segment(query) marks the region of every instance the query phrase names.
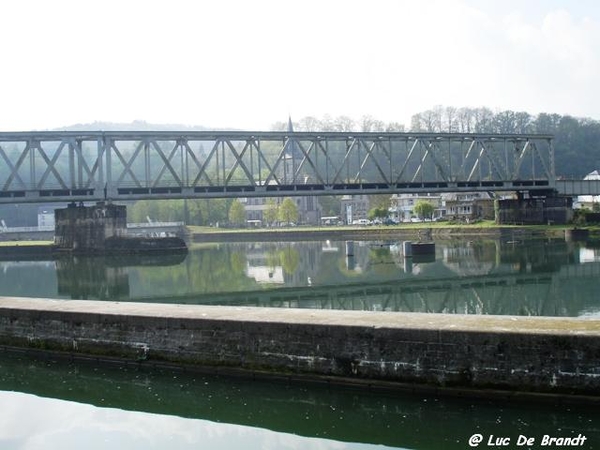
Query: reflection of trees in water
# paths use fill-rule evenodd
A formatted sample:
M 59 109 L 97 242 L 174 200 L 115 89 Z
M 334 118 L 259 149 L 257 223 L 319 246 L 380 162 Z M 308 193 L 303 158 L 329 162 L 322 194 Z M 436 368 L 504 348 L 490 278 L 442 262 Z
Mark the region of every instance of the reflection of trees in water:
M 142 268 L 136 267 L 130 269 L 132 297 L 158 297 L 162 296 L 166 298 L 194 293 L 203 293 L 246 290 L 256 285 L 242 274 L 246 265 L 245 254 L 239 247 L 218 245 L 210 247 L 190 250 L 184 262 L 180 265 L 165 267 Z
M 367 267 L 367 272 L 378 278 L 389 279 L 398 276 L 399 270 L 402 266 L 398 264 L 398 262 L 390 250 L 390 245 L 376 244 L 369 248 L 368 262 Z
M 166 257 L 148 260 L 88 258 L 62 259 L 51 263 L 47 269 L 30 269 L 14 264 L 0 274 L 4 296 L 32 292 L 41 297 L 56 297 L 56 291 L 50 282 L 53 292 L 31 290 L 56 270 L 59 295 L 74 298 L 121 300 L 128 299 L 194 303 L 239 304 L 274 306 L 258 279 L 251 278 L 247 269 L 251 267 L 277 268 L 278 288 L 273 290 L 273 298 L 279 298 L 287 306 L 346 309 L 377 309 L 395 311 L 484 314 L 561 315 L 575 316 L 600 310 L 597 293 L 600 262 L 579 263 L 579 247 L 560 240 L 544 240 L 503 243 L 492 241 L 459 241 L 438 243 L 437 259 L 434 263 L 414 264 L 413 273 L 405 272 L 395 253 L 384 243 L 355 242 L 354 270 L 348 270 L 343 242 L 261 243 L 218 244 L 191 250 L 183 262 Z M 211 294 L 232 292 L 232 296 L 216 296 Z M 280 288 L 291 289 L 289 299 L 285 301 L 287 293 Z M 254 294 L 245 297 L 238 292 Z M 351 284 L 357 289 L 344 289 Z
M 231 267 L 233 272 L 239 274 L 243 274 L 246 267 L 247 260 L 245 253 L 238 251 L 232 251 L 230 257 L 230 261 Z
M 353 266 L 347 266 L 344 252 L 323 255 L 323 265 L 314 283 L 321 286 L 334 285 L 329 291 L 317 293 L 313 288 L 313 298 L 307 293 L 297 306 L 304 307 L 452 313 L 576 316 L 594 307 L 597 301 L 592 291 L 584 287 L 596 283 L 594 277 L 579 272 L 580 266 L 572 264 L 573 253 L 562 240 L 542 240 L 512 243 L 507 246 L 498 241 L 459 241 L 439 243 L 437 261 L 422 265 L 410 275 L 401 271 L 396 256 L 387 247 L 370 243 L 366 245 L 356 245 Z M 577 280 L 556 272 L 566 264 L 575 269 Z M 344 289 L 347 284 L 356 285 L 356 289 Z M 379 280 L 386 284 L 382 289 Z M 514 261 L 524 261 L 521 265 Z
M 259 243 L 249 244 L 247 248 L 247 257 L 251 266 L 257 268 L 262 267 L 271 271 L 281 268 L 284 273 L 284 281 L 287 286 L 308 286 L 310 280 L 318 274 L 321 266 L 320 259 L 321 261 L 322 246 L 320 242 L 304 242 L 300 243 L 288 242 L 281 243 Z
M 284 248 L 285 249 L 280 250 L 279 255 L 282 267 L 287 274 L 294 274 L 298 268 L 300 259 L 299 253 L 296 249 L 289 245 Z
M 181 254 L 175 255 L 163 255 L 149 254 L 147 255 L 90 256 L 79 256 L 64 255 L 55 261 L 58 286 L 57 291 L 59 296 L 65 296 L 76 299 L 118 300 L 129 298 L 130 293 L 129 272 L 135 268 L 154 268 L 165 271 L 168 267 L 180 265 L 185 260 L 185 255 Z

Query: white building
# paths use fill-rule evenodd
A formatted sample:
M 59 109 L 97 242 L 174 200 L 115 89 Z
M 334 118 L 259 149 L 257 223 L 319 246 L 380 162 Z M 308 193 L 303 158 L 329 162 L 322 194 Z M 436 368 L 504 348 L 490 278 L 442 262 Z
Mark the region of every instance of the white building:
M 367 195 L 344 195 L 341 199 L 341 209 L 340 214 L 343 222 L 347 224 L 351 224 L 356 221 L 367 219 L 370 203 Z
M 434 211 L 433 218 L 436 219 L 445 216 L 445 208 L 440 195 L 424 194 L 393 194 L 390 199 L 391 204 L 390 209 L 393 218 L 399 222 L 407 222 L 416 217 L 417 216 L 414 212 L 415 205 L 420 201 L 426 201 L 430 203 L 434 206 Z
M 595 196 L 591 195 L 580 195 L 574 204 L 574 208 L 587 208 L 592 209 L 595 204 L 600 204 L 600 195 Z M 594 171 L 585 176 L 583 180 L 600 180 L 600 171 L 594 169 Z
M 272 199 L 278 208 L 283 201 L 284 197 L 273 197 L 269 198 L 265 197 L 250 197 L 238 199 L 244 205 L 246 216 L 246 220 L 249 225 L 261 226 L 262 225 L 271 225 L 266 223 L 264 216 L 265 211 L 269 208 L 269 199 Z M 298 224 L 316 225 L 320 224 L 321 216 L 321 208 L 316 196 L 302 196 L 300 197 L 290 197 L 296 204 L 298 212 Z
M 38 228 L 55 228 L 55 222 L 54 209 L 46 207 L 42 207 L 38 209 Z
M 449 219 L 460 220 L 494 219 L 494 196 L 488 192 L 458 192 L 454 193 L 447 193 L 441 195 L 446 211 L 446 215 Z

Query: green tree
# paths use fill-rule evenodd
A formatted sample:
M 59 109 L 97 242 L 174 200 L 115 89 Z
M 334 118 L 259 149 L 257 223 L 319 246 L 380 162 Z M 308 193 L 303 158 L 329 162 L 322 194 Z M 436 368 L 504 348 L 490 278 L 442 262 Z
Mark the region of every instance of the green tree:
M 377 207 L 379 208 L 374 208 L 370 209 L 367 215 L 368 220 L 373 220 L 379 218 L 379 219 L 383 219 L 387 217 L 389 213 L 389 212 L 387 208 L 383 208 Z
M 418 200 L 414 207 L 413 211 L 418 217 L 423 218 L 428 218 L 430 219 L 433 215 L 435 208 L 433 204 L 427 201 L 423 200 Z
M 236 199 L 232 203 L 230 207 L 228 216 L 230 224 L 237 226 L 241 226 L 245 224 L 245 210 L 244 206 L 240 201 Z
M 269 198 L 266 203 L 266 209 L 264 210 L 263 217 L 264 221 L 269 225 L 273 224 L 277 220 L 278 214 L 278 207 L 274 199 Z
M 128 222 L 139 223 L 147 222 L 148 218 L 152 221 L 184 221 L 184 200 L 143 200 L 137 202 L 128 208 Z
M 298 218 L 298 209 L 293 199 L 289 198 L 285 198 L 279 208 L 279 220 L 286 223 L 290 223 L 297 222 Z

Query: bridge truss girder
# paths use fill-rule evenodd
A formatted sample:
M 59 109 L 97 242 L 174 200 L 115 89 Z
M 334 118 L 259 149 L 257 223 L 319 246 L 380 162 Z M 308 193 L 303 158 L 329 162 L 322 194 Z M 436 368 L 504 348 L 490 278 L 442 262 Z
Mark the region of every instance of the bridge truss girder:
M 232 132 L 99 132 L 42 132 L 0 133 L 0 202 L 92 201 L 105 199 L 188 198 L 357 194 L 419 192 L 552 190 L 555 184 L 553 137 L 548 135 L 443 134 L 433 133 Z

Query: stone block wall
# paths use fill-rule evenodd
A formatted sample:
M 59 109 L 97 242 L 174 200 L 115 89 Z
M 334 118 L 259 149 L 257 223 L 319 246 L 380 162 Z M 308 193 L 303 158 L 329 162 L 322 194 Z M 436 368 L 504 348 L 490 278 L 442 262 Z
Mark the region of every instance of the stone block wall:
M 561 224 L 569 223 L 573 219 L 572 200 L 570 197 L 549 197 L 545 198 L 517 199 L 510 199 L 498 200 L 496 216 L 496 222 L 500 224 L 544 224 L 548 223 Z
M 342 312 L 312 311 L 314 320 L 298 320 L 298 315 L 307 315 L 304 311 L 217 307 L 186 307 L 185 313 L 172 314 L 183 309 L 172 305 L 152 305 L 152 315 L 132 313 L 133 304 L 71 301 L 65 309 L 57 308 L 57 301 L 50 301 L 48 309 L 40 299 L 35 308 L 20 308 L 19 303 L 0 299 L 0 345 L 33 347 L 79 354 L 194 365 L 213 368 L 224 367 L 272 373 L 338 377 L 348 379 L 409 383 L 438 387 L 455 387 L 459 388 L 598 395 L 600 391 L 600 334 L 597 321 L 592 324 L 592 331 L 572 332 L 572 319 L 564 319 L 565 332 L 531 331 L 532 322 L 525 321 L 526 328 L 492 332 L 487 324 L 475 329 L 447 326 L 449 319 L 443 315 L 415 315 L 400 313 L 374 313 L 346 314 Z M 391 316 L 396 324 L 378 324 L 379 319 L 388 322 Z M 510 324 L 511 318 L 497 320 Z M 365 325 L 364 317 L 373 324 Z M 457 316 L 458 324 L 465 319 Z
M 55 210 L 55 244 L 60 249 L 74 250 L 99 251 L 104 249 L 106 239 L 113 237 L 124 237 L 127 233 L 127 225 L 126 206 L 110 204 L 101 202 L 93 206 L 87 206 L 71 204 L 67 208 Z

